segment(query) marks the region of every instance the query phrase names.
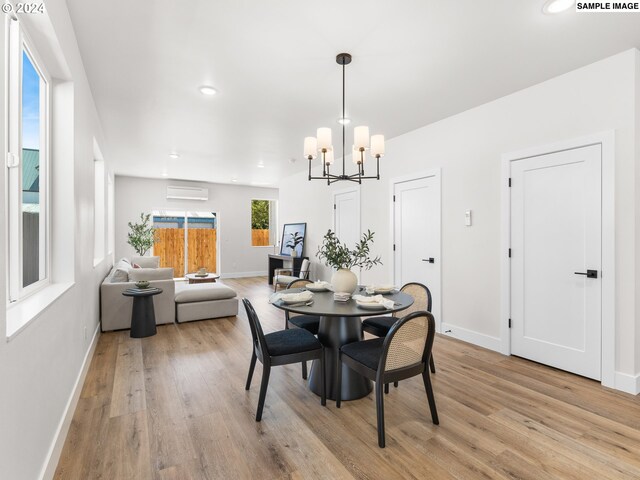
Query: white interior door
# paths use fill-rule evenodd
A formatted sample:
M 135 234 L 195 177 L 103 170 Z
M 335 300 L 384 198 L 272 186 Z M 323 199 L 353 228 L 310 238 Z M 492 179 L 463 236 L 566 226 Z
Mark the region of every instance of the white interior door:
M 360 238 L 360 193 L 358 187 L 337 191 L 333 194 L 334 200 L 334 231 L 340 241 L 347 244 L 350 249 L 353 249 Z M 355 272 L 360 279 L 359 272 L 354 269 L 354 274 Z
M 439 328 L 441 322 L 440 279 L 441 262 L 440 249 L 441 228 L 440 195 L 440 176 L 433 175 L 420 178 L 394 183 L 394 276 L 396 285 L 400 286 L 410 282 L 418 282 L 427 286 L 432 293 L 432 312 Z
M 514 161 L 511 165 L 511 347 L 512 353 L 532 360 L 595 379 L 601 379 L 601 209 L 601 145 L 593 145 Z

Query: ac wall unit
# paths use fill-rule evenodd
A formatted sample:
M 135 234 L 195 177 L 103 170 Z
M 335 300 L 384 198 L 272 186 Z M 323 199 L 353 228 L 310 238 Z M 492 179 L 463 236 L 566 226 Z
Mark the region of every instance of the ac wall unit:
M 192 187 L 167 186 L 167 199 L 195 200 L 205 201 L 208 200 L 208 188 Z

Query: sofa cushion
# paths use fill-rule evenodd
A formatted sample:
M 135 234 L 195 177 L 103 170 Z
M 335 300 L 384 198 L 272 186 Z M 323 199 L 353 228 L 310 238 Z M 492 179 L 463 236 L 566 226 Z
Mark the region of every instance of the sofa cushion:
M 215 300 L 227 299 L 236 297 L 236 292 L 228 286 L 218 283 L 204 283 L 200 284 L 190 284 L 176 285 L 175 302 L 178 303 L 188 303 Z
M 131 263 L 136 264 L 143 268 L 159 268 L 160 264 L 160 256 L 137 256 L 131 258 Z
M 112 271 L 110 275 L 110 282 L 114 283 L 129 282 L 129 273 L 132 268 L 131 264 L 124 258 L 117 262 Z
M 145 280 L 149 281 L 158 280 L 164 280 L 173 279 L 173 268 L 143 268 L 145 267 L 136 269 L 132 268 L 129 272 L 129 281 L 138 281 Z

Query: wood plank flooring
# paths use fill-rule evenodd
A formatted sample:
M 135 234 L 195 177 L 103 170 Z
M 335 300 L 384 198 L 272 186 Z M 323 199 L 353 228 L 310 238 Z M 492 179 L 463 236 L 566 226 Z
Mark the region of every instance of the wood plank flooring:
M 375 403 L 373 396 L 343 404 L 339 411 L 332 400 L 324 408 L 302 379 L 300 365 L 276 367 L 272 371 L 262 423 L 254 422 L 261 371 L 259 362 L 250 392 L 243 390 L 251 353 L 251 336 L 244 311 L 237 317 L 158 327 L 158 335 L 144 339 L 130 339 L 128 331 L 101 334 L 55 476 L 59 479 L 311 479 L 318 478 L 399 479 L 640 479 L 640 398 L 605 389 L 599 383 L 514 357 L 507 357 L 438 335 L 433 348 L 438 372 L 432 376 L 441 425 L 433 426 L 420 376 L 402 383 L 385 397 L 387 449 L 377 448 Z M 283 313 L 266 303 L 270 291 L 265 277 L 225 281 L 253 303 L 267 333 L 284 327 Z

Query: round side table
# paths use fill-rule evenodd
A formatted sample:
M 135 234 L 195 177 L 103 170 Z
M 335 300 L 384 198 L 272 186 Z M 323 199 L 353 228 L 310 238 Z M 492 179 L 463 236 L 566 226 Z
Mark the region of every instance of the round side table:
M 162 289 L 156 287 L 141 289 L 133 288 L 125 290 L 122 294 L 129 297 L 133 297 L 133 301 L 131 321 L 130 338 L 142 338 L 155 335 L 157 333 L 155 315 L 154 309 L 153 296 L 162 293 Z
M 185 275 L 189 284 L 204 283 L 216 283 L 216 281 L 220 276 L 213 273 L 209 273 L 205 276 L 200 276 L 195 273 L 189 273 Z

